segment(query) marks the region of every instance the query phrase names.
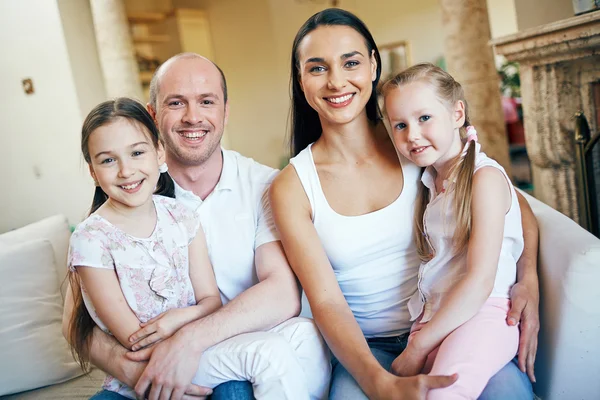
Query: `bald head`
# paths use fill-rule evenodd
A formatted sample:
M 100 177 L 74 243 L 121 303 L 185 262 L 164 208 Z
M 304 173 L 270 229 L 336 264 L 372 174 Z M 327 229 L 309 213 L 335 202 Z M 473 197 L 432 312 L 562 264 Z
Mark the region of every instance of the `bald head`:
M 219 73 L 221 80 L 221 86 L 223 93 L 223 100 L 226 105 L 228 99 L 226 78 L 219 66 L 207 58 L 195 53 L 180 53 L 170 58 L 162 64 L 159 67 L 155 72 L 150 83 L 149 94 L 149 103 L 155 111 L 157 108 L 157 101 L 160 89 L 161 78 L 167 73 L 172 66 L 183 60 L 197 60 L 201 62 L 206 62 L 212 65 Z

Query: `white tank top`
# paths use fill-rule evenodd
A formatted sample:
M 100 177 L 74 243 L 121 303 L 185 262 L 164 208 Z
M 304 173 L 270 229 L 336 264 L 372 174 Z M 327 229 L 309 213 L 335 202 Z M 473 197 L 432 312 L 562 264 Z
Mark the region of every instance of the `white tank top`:
M 407 306 L 407 302 L 417 289 L 419 262 L 413 238 L 413 226 L 414 206 L 421 169 L 404 158 L 400 156 L 404 177 L 404 186 L 400 196 L 393 203 L 382 209 L 359 216 L 344 216 L 337 213 L 330 207 L 323 192 L 312 155 L 311 144 L 290 161 L 297 173 L 309 200 L 312 211 L 312 220 L 345 298 L 365 337 L 386 337 L 400 335 L 410 328 L 410 318 Z

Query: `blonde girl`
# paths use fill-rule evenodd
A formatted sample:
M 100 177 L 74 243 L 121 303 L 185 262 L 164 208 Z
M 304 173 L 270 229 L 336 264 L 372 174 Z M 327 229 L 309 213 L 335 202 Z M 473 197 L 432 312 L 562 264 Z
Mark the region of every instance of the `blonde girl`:
M 383 85 L 382 92 L 395 146 L 402 155 L 423 169 L 414 219 L 416 241 L 421 264 L 418 277 L 418 291 L 410 298 L 408 306 L 413 324 L 407 348 L 392 364 L 392 371 L 401 376 L 412 376 L 423 372 L 435 375 L 458 374 L 458 381 L 448 388 L 432 390 L 428 395 L 429 400 L 476 398 L 481 394 L 489 379 L 516 355 L 519 343 L 519 327 L 506 325 L 510 290 L 516 279 L 516 265 L 524 246 L 520 211 L 516 193 L 504 169 L 481 151 L 476 130 L 470 125 L 467 105 L 461 85 L 447 73 L 432 64 L 418 64 L 398 74 Z

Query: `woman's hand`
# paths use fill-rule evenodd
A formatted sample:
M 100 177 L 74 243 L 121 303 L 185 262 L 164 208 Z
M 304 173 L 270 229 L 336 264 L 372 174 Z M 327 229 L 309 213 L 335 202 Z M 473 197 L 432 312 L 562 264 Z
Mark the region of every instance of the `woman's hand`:
M 415 376 L 421 373 L 427 359 L 427 354 L 418 350 L 414 346 L 409 343 L 405 350 L 395 359 L 391 366 L 391 372 L 398 376 L 405 377 Z
M 381 377 L 377 383 L 377 392 L 369 395 L 369 398 L 380 400 L 425 400 L 430 389 L 444 388 L 451 385 L 458 379 L 458 375 L 454 374 L 450 376 L 438 376 L 418 375 L 410 377 L 400 377 L 387 373 Z
M 173 335 L 178 330 L 191 321 L 189 309 L 183 308 L 173 308 L 145 322 L 140 324 L 141 329 L 134 333 L 129 337 L 129 341 L 133 344 L 131 350 L 135 351 L 163 340 Z

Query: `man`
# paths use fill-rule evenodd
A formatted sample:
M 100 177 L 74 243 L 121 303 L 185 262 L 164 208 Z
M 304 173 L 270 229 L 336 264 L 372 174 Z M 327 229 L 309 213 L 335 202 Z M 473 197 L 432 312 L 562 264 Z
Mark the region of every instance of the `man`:
M 215 64 L 199 55 L 187 53 L 172 57 L 158 69 L 151 83 L 148 110 L 155 120 L 165 144 L 169 172 L 176 183 L 175 197 L 200 215 L 212 263 L 224 306 L 216 312 L 181 329 L 172 337 L 150 348 L 129 354 L 115 339 L 96 328 L 90 343 L 90 358 L 93 364 L 135 389 L 138 396 L 146 395 L 150 398 L 180 399 L 186 391 L 190 395 L 208 395 L 210 390 L 190 385 L 203 352 L 211 346 L 245 333 L 268 330 L 298 315 L 300 308 L 300 293 L 295 277 L 288 264 L 270 214 L 266 191 L 277 171 L 257 163 L 234 152 L 221 149 L 220 144 L 229 110 L 225 77 Z M 313 357 L 299 357 L 301 363 L 309 363 L 323 382 L 317 390 L 327 393 L 330 367 L 327 348 L 320 342 L 323 351 Z M 242 398 L 252 398 L 251 386 L 245 385 L 227 389 L 221 398 L 232 398 L 232 393 L 241 391 Z M 66 330 L 71 312 L 72 299 L 67 298 L 63 326 Z M 318 336 L 318 331 L 313 323 L 304 320 L 299 331 L 310 329 Z M 318 380 L 313 376 L 306 376 L 308 382 Z M 114 399 L 114 393 L 103 393 Z M 102 392 L 95 398 L 102 399 Z

